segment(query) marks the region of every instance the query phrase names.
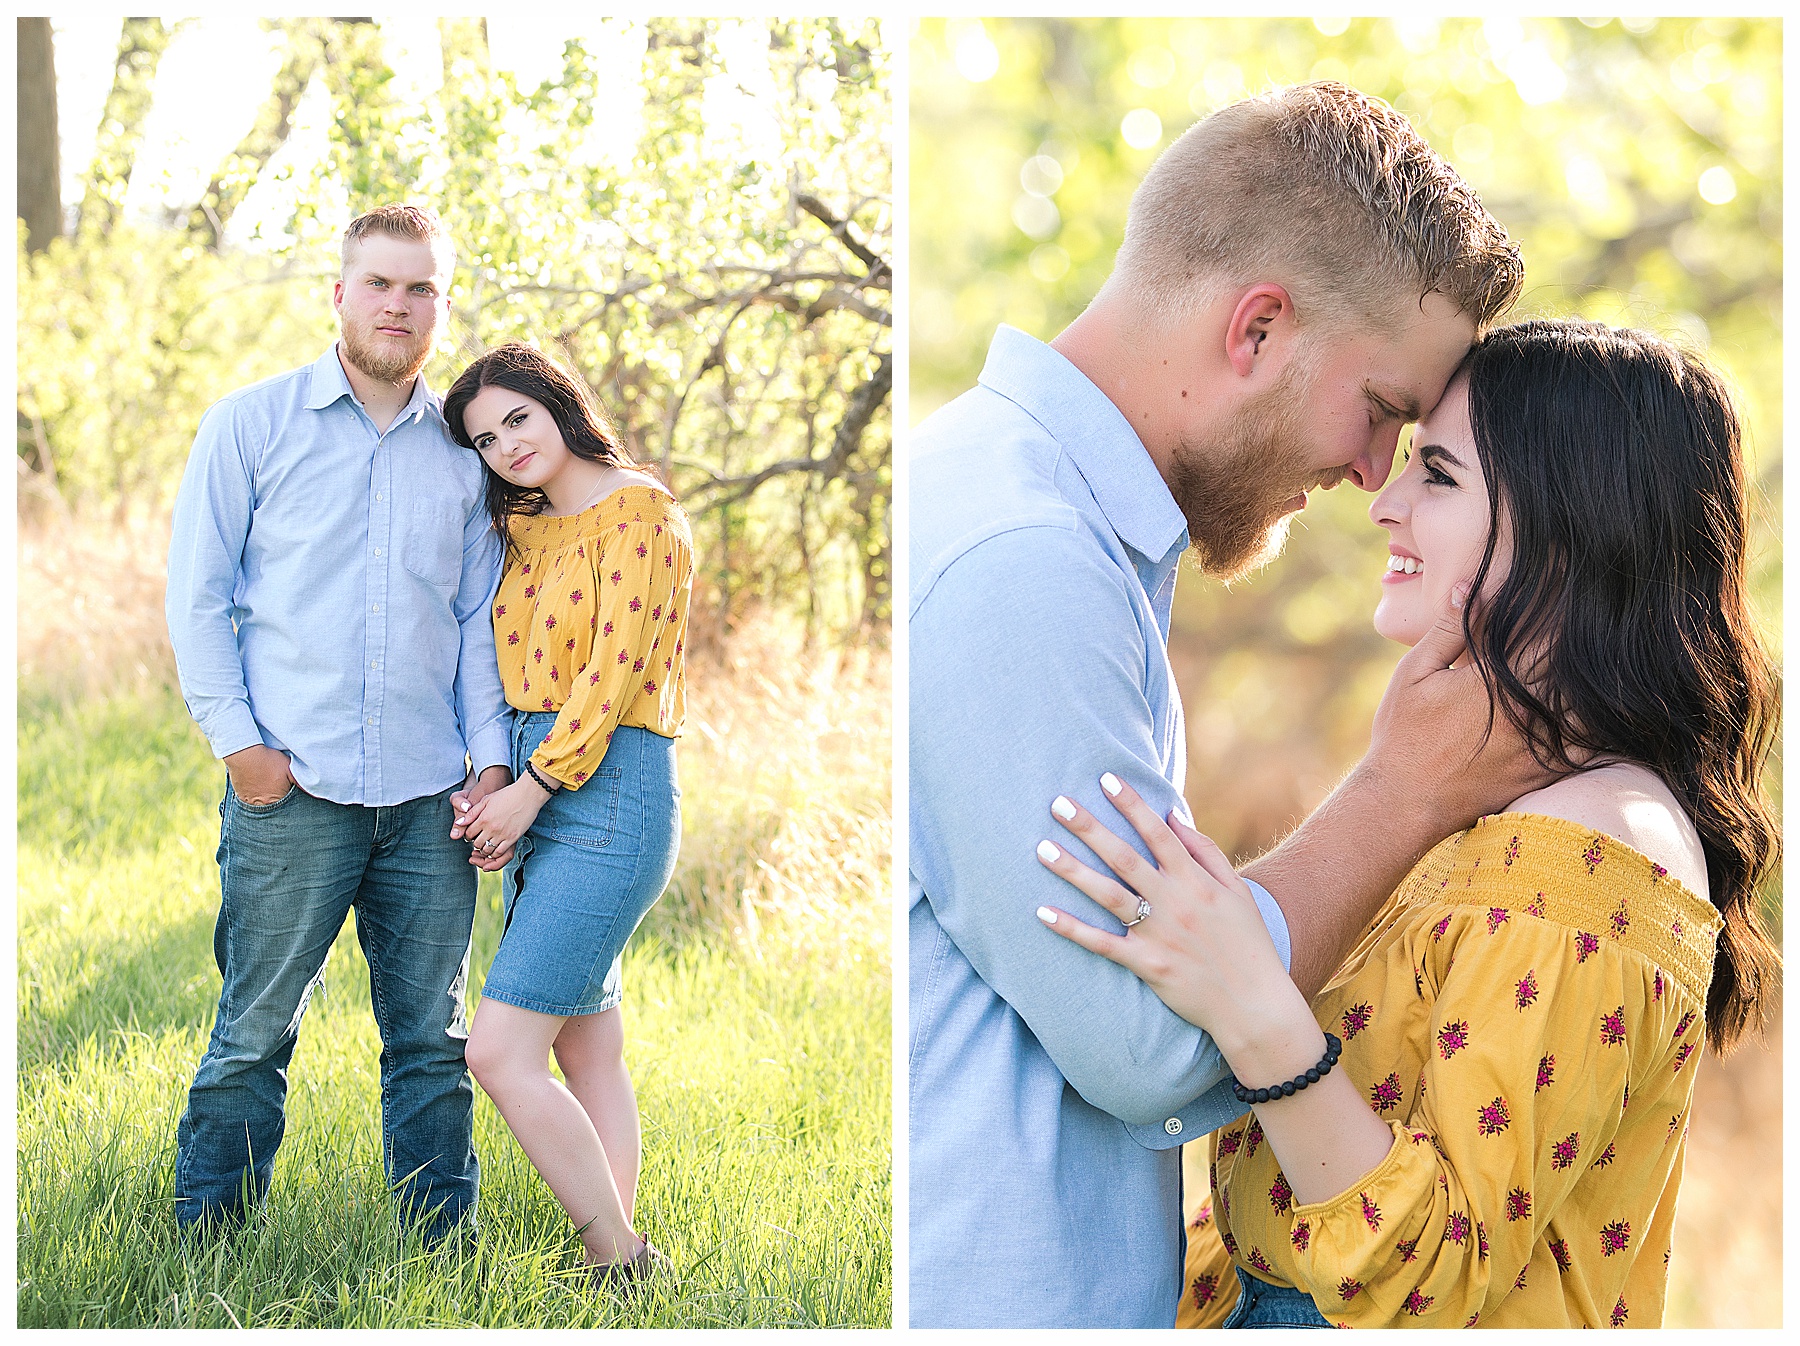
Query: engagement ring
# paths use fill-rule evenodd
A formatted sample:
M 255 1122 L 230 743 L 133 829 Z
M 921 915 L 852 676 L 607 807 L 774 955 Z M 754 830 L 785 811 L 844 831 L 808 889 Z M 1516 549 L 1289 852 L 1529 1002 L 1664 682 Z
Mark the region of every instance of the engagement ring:
M 1142 921 L 1151 914 L 1151 906 L 1147 900 L 1140 895 L 1135 919 L 1124 922 L 1125 927 L 1129 929 Z

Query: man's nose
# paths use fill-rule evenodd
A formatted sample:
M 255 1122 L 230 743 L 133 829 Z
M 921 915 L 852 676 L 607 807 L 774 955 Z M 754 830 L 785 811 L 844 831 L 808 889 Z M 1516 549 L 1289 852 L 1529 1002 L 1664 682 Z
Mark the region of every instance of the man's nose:
M 1364 451 L 1345 468 L 1346 474 L 1360 489 L 1369 492 L 1379 491 L 1389 476 L 1401 429 L 1397 424 L 1378 431 L 1377 436 Z

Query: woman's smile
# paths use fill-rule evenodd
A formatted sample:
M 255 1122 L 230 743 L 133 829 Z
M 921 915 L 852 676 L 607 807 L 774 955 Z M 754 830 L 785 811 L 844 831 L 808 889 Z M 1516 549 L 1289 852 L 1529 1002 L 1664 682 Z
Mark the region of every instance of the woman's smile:
M 1468 414 L 1466 377 L 1453 379 L 1439 403 L 1418 424 L 1403 469 L 1391 479 L 1371 507 L 1371 518 L 1390 533 L 1390 541 L 1374 623 L 1379 634 L 1408 646 L 1417 643 L 1450 608 L 1450 591 L 1460 582 L 1471 579 L 1479 567 L 1491 526 L 1487 489 Z M 1488 583 L 1497 583 L 1506 571 L 1505 545 L 1498 547 Z
M 1425 566 L 1422 560 L 1397 548 L 1390 550 L 1386 572 L 1381 581 L 1385 584 L 1402 583 L 1424 573 Z

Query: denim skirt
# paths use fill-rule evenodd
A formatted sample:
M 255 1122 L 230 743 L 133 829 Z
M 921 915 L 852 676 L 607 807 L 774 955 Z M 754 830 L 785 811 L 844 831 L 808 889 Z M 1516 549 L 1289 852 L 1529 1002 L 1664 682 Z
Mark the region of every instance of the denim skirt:
M 1298 1288 L 1273 1285 L 1247 1273 L 1240 1268 L 1234 1268 L 1240 1284 L 1239 1298 L 1221 1328 L 1329 1328 L 1333 1325 L 1322 1316 L 1311 1296 Z
M 635 726 L 617 727 L 597 771 L 577 789 L 562 788 L 545 803 L 502 874 L 506 921 L 500 945 L 481 995 L 539 1013 L 570 1017 L 609 1011 L 621 1002 L 620 958 L 627 940 L 672 878 L 680 836 L 680 798 L 674 740 Z M 515 775 L 555 725 L 555 712 L 515 712 L 511 749 Z

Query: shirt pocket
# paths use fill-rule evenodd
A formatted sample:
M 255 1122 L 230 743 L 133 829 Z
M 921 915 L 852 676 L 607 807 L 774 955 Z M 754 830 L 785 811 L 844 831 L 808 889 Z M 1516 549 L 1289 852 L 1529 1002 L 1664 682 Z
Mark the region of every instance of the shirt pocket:
M 415 500 L 407 518 L 402 546 L 402 561 L 410 573 L 435 586 L 455 587 L 460 579 L 463 542 L 463 514 L 451 503 L 434 500 Z

